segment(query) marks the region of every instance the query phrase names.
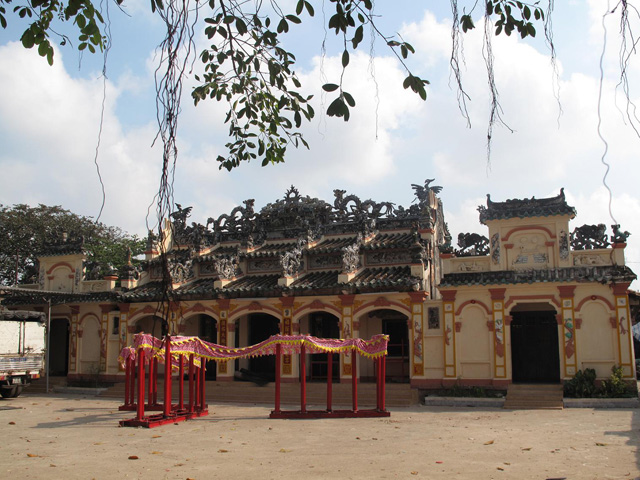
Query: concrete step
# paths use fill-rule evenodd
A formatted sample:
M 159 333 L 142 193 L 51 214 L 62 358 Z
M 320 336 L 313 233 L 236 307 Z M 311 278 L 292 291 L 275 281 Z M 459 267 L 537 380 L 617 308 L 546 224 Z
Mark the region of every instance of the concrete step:
M 508 409 L 563 409 L 563 388 L 561 384 L 511 384 L 507 390 L 507 394 L 503 408 Z

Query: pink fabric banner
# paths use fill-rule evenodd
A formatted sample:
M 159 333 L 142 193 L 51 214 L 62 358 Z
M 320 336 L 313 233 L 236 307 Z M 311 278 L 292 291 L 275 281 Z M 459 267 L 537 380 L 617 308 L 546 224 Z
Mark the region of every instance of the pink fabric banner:
M 388 335 L 378 334 L 367 340 L 357 338 L 351 339 L 324 339 L 306 335 L 274 335 L 256 345 L 239 348 L 232 348 L 204 341 L 197 337 L 172 336 L 170 347 L 172 358 L 172 363 L 177 367 L 178 355 L 185 355 L 185 363 L 190 354 L 209 360 L 224 361 L 267 355 L 276 355 L 276 346 L 280 344 L 282 354 L 299 354 L 303 344 L 307 353 L 340 353 L 344 354 L 354 352 L 365 357 L 374 358 L 387 355 Z M 147 334 L 135 334 L 133 346 L 124 348 L 121 352 L 119 359 L 123 366 L 128 358 L 135 358 L 137 352 L 140 348 L 144 349 L 146 357 L 153 356 L 164 362 L 165 350 L 165 345 L 164 341 Z

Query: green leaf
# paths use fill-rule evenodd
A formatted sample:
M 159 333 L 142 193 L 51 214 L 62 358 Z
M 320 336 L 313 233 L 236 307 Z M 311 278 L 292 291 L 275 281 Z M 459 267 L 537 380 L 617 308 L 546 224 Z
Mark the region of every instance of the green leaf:
M 327 92 L 332 92 L 338 89 L 339 87 L 339 85 L 329 83 L 323 85 L 322 88 L 324 90 Z
M 353 97 L 347 92 L 343 92 L 343 95 L 348 105 L 352 107 L 355 107 L 355 101 Z
M 312 17 L 314 16 L 314 11 L 313 7 L 311 3 L 307 1 L 305 1 L 305 6 L 309 15 Z
M 240 35 L 243 35 L 247 33 L 247 28 L 246 24 L 240 17 L 236 18 L 236 29 Z
M 294 15 L 286 15 L 285 18 L 295 24 L 300 24 L 301 22 L 300 18 Z
M 279 23 L 277 27 L 277 33 L 287 33 L 289 29 L 289 27 L 288 23 L 285 18 L 282 18 Z
M 349 54 L 347 50 L 345 49 L 342 55 L 342 65 L 343 67 L 347 67 L 349 63 Z

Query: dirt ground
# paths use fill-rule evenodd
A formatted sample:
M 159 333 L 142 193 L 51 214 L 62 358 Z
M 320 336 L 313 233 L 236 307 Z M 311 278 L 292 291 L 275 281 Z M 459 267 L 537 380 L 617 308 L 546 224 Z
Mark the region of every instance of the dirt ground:
M 640 413 L 637 409 L 566 409 L 562 411 L 513 411 L 485 408 L 414 407 L 391 409 L 391 418 L 308 420 L 269 420 L 270 406 L 210 405 L 210 416 L 151 429 L 118 427 L 118 420 L 132 417 L 131 413 L 117 411 L 119 401 L 80 396 L 23 394 L 20 398 L 0 400 L 0 475 L 6 478 L 57 479 L 120 479 L 124 478 L 165 479 L 384 479 L 388 478 L 525 479 L 635 479 L 640 477 L 639 429 Z

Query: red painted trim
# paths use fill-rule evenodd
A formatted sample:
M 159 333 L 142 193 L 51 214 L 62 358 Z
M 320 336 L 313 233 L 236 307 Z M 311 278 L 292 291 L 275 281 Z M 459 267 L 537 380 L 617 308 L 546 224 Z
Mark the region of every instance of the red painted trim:
M 557 288 L 559 292 L 561 298 L 573 298 L 575 293 L 576 286 L 558 286 Z
M 84 314 L 78 322 L 80 326 L 81 326 L 86 318 L 91 316 L 95 318 L 98 323 L 99 329 L 101 325 L 101 323 L 99 317 L 94 313 L 93 312 L 89 312 L 89 313 Z
M 491 288 L 487 290 L 489 290 L 491 297 L 492 300 L 504 300 L 505 296 L 506 288 L 499 288 L 491 289 Z
M 521 227 L 516 227 L 510 230 L 502 239 L 503 243 L 509 240 L 510 236 L 516 232 L 520 231 L 529 230 L 541 230 L 547 233 L 551 239 L 555 239 L 556 237 L 551 231 L 551 230 L 545 227 L 541 226 L 519 226 Z
M 473 299 L 474 300 L 468 300 L 462 303 L 455 312 L 455 316 L 460 315 L 464 307 L 468 305 L 474 305 L 482 307 L 489 316 L 492 312 L 490 308 L 484 303 L 482 301 Z
M 56 263 L 46 271 L 47 274 L 51 274 L 56 268 L 63 266 L 68 268 L 71 272 L 75 273 L 75 269 L 67 262 L 60 262 Z
M 280 297 L 280 300 L 283 307 L 289 307 L 289 308 L 293 307 L 295 299 L 295 297 Z
M 230 306 L 231 300 L 232 299 L 217 299 L 218 307 L 219 305 L 220 310 L 228 310 Z
M 440 290 L 443 300 L 444 301 L 451 302 L 455 301 L 457 290 Z
M 617 284 L 612 284 L 611 287 L 613 291 L 614 295 L 620 296 L 627 295 L 628 291 L 627 293 L 630 283 L 619 283 Z
M 338 317 L 341 313 L 341 309 L 335 306 L 326 304 L 318 300 L 314 300 L 314 301 L 299 308 L 292 313 L 292 318 L 295 319 L 305 310 L 322 311 L 331 310 L 336 312 Z
M 502 246 L 504 246 L 504 248 L 508 250 L 513 248 L 514 246 L 514 244 L 510 243 L 506 243 Z
M 183 319 L 188 314 L 198 314 L 202 313 L 207 314 L 217 320 L 217 316 L 218 312 L 212 307 L 205 306 L 198 302 L 193 307 L 185 309 L 182 313 Z
M 455 324 L 455 329 L 456 333 L 460 333 L 461 331 L 462 326 L 462 322 L 458 321 L 456 321 Z
M 395 301 L 390 301 L 382 305 L 378 302 L 378 298 L 377 300 L 366 303 L 362 305 L 353 312 L 354 314 L 358 312 L 366 313 L 364 311 L 371 307 L 373 310 L 378 309 L 382 307 L 386 307 L 392 309 L 397 309 L 404 313 L 411 314 L 411 309 L 405 305 Z
M 427 292 L 423 291 L 419 291 L 417 292 L 409 292 L 408 294 L 410 298 L 412 303 L 422 303 L 427 299 L 429 298 L 429 294 Z
M 273 316 L 281 321 L 282 321 L 282 312 L 278 309 L 268 305 L 261 305 L 256 302 L 252 302 L 251 304 L 240 307 L 234 310 L 232 315 L 229 316 L 229 321 L 238 317 L 241 312 L 245 311 L 257 311 L 255 310 L 250 310 L 251 305 L 257 304 L 261 307 L 259 311 L 266 312 L 264 311 L 276 313 L 276 315 L 271 315 Z
M 339 297 L 341 301 L 343 306 L 353 306 L 356 295 L 340 295 Z
M 129 312 L 131 305 L 132 304 L 126 303 L 119 303 L 118 306 L 121 313 L 125 313 L 125 314 Z
M 627 245 L 627 243 L 619 242 L 621 243 L 613 243 L 612 246 L 613 249 L 624 249 Z
M 513 317 L 510 315 L 505 315 L 504 318 L 504 323 L 506 326 L 510 326 L 513 320 Z
M 614 304 L 608 301 L 605 297 L 598 295 L 592 295 L 589 297 L 587 297 L 581 300 L 575 308 L 575 312 L 579 312 L 585 303 L 589 301 L 598 301 L 598 300 L 604 303 L 608 306 L 611 311 L 615 310 L 615 308 Z
M 108 313 L 117 309 L 117 306 L 114 304 L 99 304 L 100 309 L 103 314 L 106 313 Z
M 551 247 L 555 246 L 555 242 L 553 241 L 545 241 L 545 246 L 550 247 Z
M 561 303 L 552 295 L 517 295 L 513 296 L 510 296 L 505 305 L 505 309 L 509 307 L 513 302 L 520 300 L 548 300 L 559 308 L 561 308 Z

